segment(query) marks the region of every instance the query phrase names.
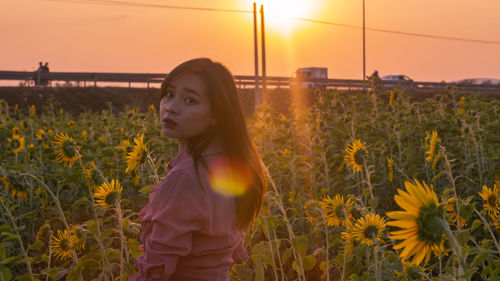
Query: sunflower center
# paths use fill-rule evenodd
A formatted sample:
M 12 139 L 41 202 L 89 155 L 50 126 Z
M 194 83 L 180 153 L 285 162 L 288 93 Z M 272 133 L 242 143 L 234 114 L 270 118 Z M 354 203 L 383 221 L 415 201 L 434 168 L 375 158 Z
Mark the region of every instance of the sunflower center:
M 378 228 L 376 226 L 370 225 L 368 227 L 367 226 L 363 232 L 364 237 L 374 240 L 378 234 Z
M 95 169 L 91 171 L 91 178 L 94 184 L 99 184 L 101 183 L 100 179 L 101 180 L 99 173 L 99 172 Z
M 106 204 L 111 205 L 115 204 L 115 202 L 119 199 L 120 193 L 115 191 L 111 191 L 105 198 L 105 200 Z
M 345 220 L 347 217 L 347 215 L 345 211 L 344 205 L 340 204 L 341 205 L 336 206 L 335 211 L 335 215 L 341 220 Z
M 354 158 L 355 162 L 359 165 L 362 165 L 363 163 L 363 159 L 365 155 L 365 150 L 363 149 L 358 149 L 354 154 Z
M 20 145 L 20 143 L 18 139 L 13 139 L 11 142 L 13 149 L 18 149 Z
M 494 208 L 495 208 L 497 203 L 497 199 L 495 194 L 491 194 L 488 198 L 487 203 L 488 201 L 488 205 L 489 205 Z
M 437 205 L 433 200 L 427 205 L 422 205 L 419 210 L 419 215 L 416 221 L 418 225 L 418 237 L 420 241 L 425 241 L 430 244 L 438 244 L 441 242 L 444 232 L 444 228 L 442 224 L 443 214 L 443 207 Z
M 69 240 L 70 239 L 63 238 L 60 242 L 60 249 L 63 251 L 67 251 L 71 250 L 71 244 Z
M 62 149 L 66 157 L 70 158 L 75 156 L 76 154 L 76 150 L 73 143 L 71 141 L 67 140 L 66 140 L 63 142 Z

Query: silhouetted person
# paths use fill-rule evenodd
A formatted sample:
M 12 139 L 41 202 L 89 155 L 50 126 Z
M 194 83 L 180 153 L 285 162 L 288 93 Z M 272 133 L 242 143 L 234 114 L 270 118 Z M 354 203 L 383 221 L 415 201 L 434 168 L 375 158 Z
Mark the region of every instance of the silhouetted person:
M 368 77 L 369 80 L 373 91 L 379 92 L 381 90 L 381 86 L 380 83 L 381 83 L 379 74 L 377 70 L 375 70 L 372 74 L 372 75 Z
M 45 75 L 49 73 L 49 71 L 48 62 L 46 62 L 44 66 L 41 61 L 40 63 L 39 61 L 39 68 L 36 70 L 34 75 L 35 85 L 40 86 L 46 86 L 49 84 L 49 80 L 47 76 Z

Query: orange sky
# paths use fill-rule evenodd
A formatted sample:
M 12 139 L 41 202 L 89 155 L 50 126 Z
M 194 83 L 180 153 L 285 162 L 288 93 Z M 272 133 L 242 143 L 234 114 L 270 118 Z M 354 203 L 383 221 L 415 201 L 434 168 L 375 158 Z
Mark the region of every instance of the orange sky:
M 208 56 L 227 65 L 235 75 L 254 74 L 252 14 L 178 10 L 174 9 L 98 5 L 69 0 L 65 2 L 41 0 L 0 0 L 0 70 L 34 70 L 40 61 L 48 61 L 52 71 L 127 72 L 143 72 L 166 73 L 181 62 L 194 57 Z M 451 81 L 467 78 L 484 77 L 500 79 L 500 44 L 484 44 L 424 38 L 366 31 L 366 74 L 370 74 L 376 69 L 383 75 L 394 73 L 406 74 L 418 81 Z M 268 75 L 290 76 L 297 67 L 328 67 L 329 78 L 362 79 L 362 30 L 295 21 L 294 27 L 286 32 L 272 22 L 273 13 L 269 12 L 267 16 L 266 50 Z M 406 0 L 366 0 L 366 26 L 407 32 L 496 41 L 500 41 L 500 0 L 469 1 L 465 0 Z M 307 14 L 296 16 L 331 22 L 362 26 L 362 0 L 294 0 L 311 6 L 301 9 Z M 182 1 L 160 0 L 122 0 L 135 2 L 182 6 L 250 10 L 252 0 L 222 0 L 218 1 L 186 0 Z

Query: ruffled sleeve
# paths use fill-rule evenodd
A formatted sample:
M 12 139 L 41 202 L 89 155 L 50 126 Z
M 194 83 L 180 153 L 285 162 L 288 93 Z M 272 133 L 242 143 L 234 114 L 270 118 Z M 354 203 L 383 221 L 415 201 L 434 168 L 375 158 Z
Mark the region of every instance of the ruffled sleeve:
M 233 262 L 239 262 L 245 260 L 249 258 L 248 254 L 244 247 L 243 242 L 243 235 L 240 237 L 242 237 L 240 241 L 237 244 L 233 252 L 232 259 L 233 257 Z
M 150 209 L 152 229 L 150 235 L 144 240 L 144 254 L 137 259 L 138 272 L 141 278 L 137 280 L 167 280 L 175 271 L 179 257 L 188 255 L 192 249 L 192 236 L 193 232 L 198 231 L 206 224 L 208 219 L 207 212 L 208 205 L 206 195 L 195 179 L 187 173 L 181 170 L 171 170 L 163 184 L 156 190 L 155 195 L 150 203 Z

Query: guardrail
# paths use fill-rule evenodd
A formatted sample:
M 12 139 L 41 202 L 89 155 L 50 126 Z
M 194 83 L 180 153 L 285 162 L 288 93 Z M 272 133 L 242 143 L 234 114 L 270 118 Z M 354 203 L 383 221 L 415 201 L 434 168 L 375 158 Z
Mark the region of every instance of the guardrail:
M 128 83 L 130 88 L 130 83 L 145 83 L 149 89 L 151 83 L 156 84 L 160 84 L 166 75 L 165 73 L 104 73 L 82 72 L 47 72 L 5 71 L 0 71 L 0 80 L 23 81 L 28 82 L 28 85 L 40 85 L 42 81 L 78 82 L 78 86 L 82 81 L 85 87 L 89 83 L 96 87 L 98 82 L 109 82 Z M 320 85 L 326 88 L 335 88 L 343 90 L 358 90 L 370 87 L 367 81 L 352 79 L 316 79 L 300 80 L 290 77 L 269 76 L 265 78 L 267 86 L 277 88 L 288 88 L 292 86 L 307 87 L 306 85 Z M 463 84 L 439 82 L 416 82 L 404 81 L 400 82 L 390 81 L 381 81 L 380 87 L 385 88 L 395 87 L 399 83 L 403 89 L 425 90 L 430 89 L 443 89 L 450 85 L 456 85 L 468 91 L 489 92 L 500 92 L 500 85 L 483 85 Z M 255 76 L 245 75 L 235 75 L 234 78 L 238 88 L 253 88 L 255 83 Z M 261 82 L 262 76 L 257 79 Z

